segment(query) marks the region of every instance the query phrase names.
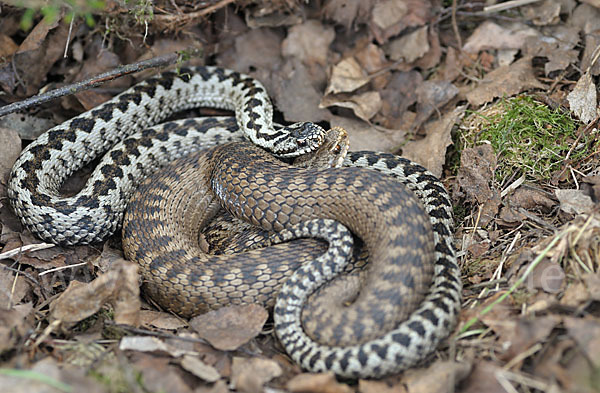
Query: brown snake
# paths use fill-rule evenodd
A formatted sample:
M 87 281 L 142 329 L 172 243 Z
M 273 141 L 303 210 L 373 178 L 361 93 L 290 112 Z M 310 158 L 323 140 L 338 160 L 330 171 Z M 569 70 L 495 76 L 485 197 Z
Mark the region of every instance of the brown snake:
M 142 267 L 146 291 L 162 306 L 188 317 L 225 304 L 259 302 L 268 306 L 290 274 L 301 266 L 308 266 L 323 250 L 323 246 L 313 241 L 301 240 L 293 246 L 287 243 L 233 255 L 205 255 L 198 247 L 198 234 L 219 207 L 207 190 L 211 187 L 227 211 L 272 232 L 294 227 L 302 221 L 323 218 L 335 219 L 345 225 L 364 241 L 370 253 L 369 274 L 360 292 L 351 305 L 327 303 L 326 318 L 327 328 L 313 324 L 312 335 L 328 342 L 314 344 L 334 349 L 333 356 L 323 356 L 320 349 L 312 351 L 308 363 L 301 361 L 307 357 L 305 341 L 314 339 L 305 336 L 296 345 L 306 350 L 290 354 L 305 367 L 316 370 L 323 366 L 345 376 L 377 376 L 399 370 L 416 361 L 421 355 L 387 364 L 366 365 L 382 355 L 381 351 L 365 356 L 365 350 L 385 332 L 393 331 L 417 309 L 430 288 L 433 271 L 434 243 L 430 222 L 418 199 L 401 184 L 389 176 L 356 168 L 310 169 L 291 167 L 282 163 L 263 151 L 245 142 L 236 142 L 212 148 L 192 158 L 178 162 L 142 184 L 130 202 L 123 225 L 124 249 L 128 258 L 138 262 Z M 275 329 L 284 343 L 287 336 L 293 335 L 289 322 L 282 322 Z M 360 348 L 356 364 L 350 364 L 343 354 L 345 348 Z M 328 280 L 345 262 L 330 261 Z M 298 298 L 293 290 L 282 292 L 278 301 Z M 411 346 L 411 339 L 397 335 L 401 347 Z M 289 313 L 280 307 L 275 311 L 276 322 Z M 413 344 L 425 350 L 432 345 Z M 443 323 L 449 330 L 450 320 Z M 193 180 L 190 168 L 197 177 Z
M 393 273 L 383 279 L 392 284 L 365 291 L 353 307 L 325 307 L 326 314 L 349 330 L 370 331 L 373 324 L 393 325 L 390 331 L 368 342 L 337 347 L 327 344 L 325 329 L 313 329 L 314 340 L 307 336 L 300 323 L 300 316 L 308 295 L 333 277 L 338 270 L 337 260 L 349 248 L 339 224 L 317 221 L 291 228 L 320 238 L 335 228 L 339 237 L 325 238 L 330 245 L 326 253 L 304 264 L 299 258 L 291 262 L 302 263 L 280 289 L 274 313 L 277 335 L 289 354 L 306 369 L 317 371 L 331 370 L 344 376 L 380 376 L 410 367 L 433 351 L 450 332 L 460 308 L 460 275 L 452 245 L 452 209 L 448 195 L 439 181 L 422 167 L 393 155 L 369 152 L 352 152 L 345 158 L 343 167 L 368 167 L 369 175 L 359 175 L 357 168 L 343 168 L 343 181 L 330 174 L 318 178 L 316 172 L 296 169 L 294 175 L 270 174 L 278 187 L 286 182 L 304 196 L 305 210 L 316 214 L 322 202 L 344 204 L 326 210 L 361 236 L 365 235 L 372 258 L 369 280 L 377 281 L 374 272 L 388 269 L 379 260 L 389 261 L 389 252 L 410 256 L 407 268 L 393 263 L 391 269 L 428 271 L 428 266 L 434 265 L 433 279 L 420 284 L 407 277 L 398 277 L 399 289 Z M 206 146 L 241 140 L 244 136 L 278 156 L 293 157 L 315 149 L 322 141 L 322 129 L 309 123 L 300 123 L 284 129 L 273 126 L 270 101 L 263 86 L 249 76 L 215 67 L 195 67 L 178 73 L 168 72 L 146 80 L 99 106 L 49 130 L 25 148 L 12 169 L 8 185 L 9 201 L 23 224 L 40 238 L 62 245 L 83 244 L 103 241 L 118 228 L 130 194 L 144 177 L 165 163 Z M 194 276 L 198 266 L 188 265 L 190 275 L 178 261 L 172 271 L 166 268 L 172 259 L 154 260 L 148 266 L 160 283 L 155 287 L 182 294 L 181 312 L 188 298 L 199 299 L 213 290 L 218 282 L 226 292 L 258 297 L 256 301 L 265 300 L 292 269 L 261 262 L 256 265 L 242 266 L 220 276 L 218 271 L 206 266 L 207 276 Z M 421 208 L 402 213 L 404 219 L 378 222 L 380 236 L 374 235 L 370 203 L 404 203 L 388 192 L 397 187 L 404 184 L 422 202 L 430 222 L 435 250 L 433 261 L 421 254 L 421 243 L 413 241 L 420 233 L 394 231 L 412 220 L 423 221 Z M 236 119 L 181 120 L 151 127 L 175 111 L 203 105 L 235 110 Z M 414 298 L 402 290 L 413 286 L 420 292 L 427 289 L 425 298 L 401 321 L 386 315 L 382 319 L 375 309 L 388 309 L 388 296 Z M 60 195 L 60 186 L 70 174 L 104 153 L 103 158 L 81 192 L 71 198 Z M 291 243 L 247 252 L 251 256 L 257 252 L 290 257 L 288 247 L 296 246 L 306 254 L 323 252 L 323 244 L 312 240 L 297 240 Z M 351 221 L 345 202 L 330 194 L 334 190 L 354 192 L 350 201 L 364 221 Z M 295 222 L 294 207 L 285 205 L 292 211 L 288 217 L 283 210 L 276 214 Z M 238 280 L 258 271 L 250 283 L 237 286 Z M 272 236 L 274 241 L 285 240 L 288 235 L 283 231 Z M 382 183 L 370 184 L 381 172 L 387 179 Z M 165 232 L 156 244 L 160 246 L 174 232 Z M 368 313 L 360 315 L 352 310 L 362 304 Z M 381 302 L 363 305 L 361 299 L 370 297 Z M 269 160 L 259 154 L 259 171 Z M 164 298 L 167 303 L 177 306 L 176 298 Z M 275 205 L 266 199 L 254 206 Z M 146 240 L 139 248 L 145 251 L 150 244 Z M 332 325 L 332 336 L 342 330 Z M 193 286 L 204 281 L 208 289 Z M 280 188 L 274 188 L 276 199 L 280 197 Z M 415 266 L 420 257 L 426 266 Z M 413 199 L 405 189 L 399 193 Z M 348 322 L 347 317 L 355 318 L 356 324 Z

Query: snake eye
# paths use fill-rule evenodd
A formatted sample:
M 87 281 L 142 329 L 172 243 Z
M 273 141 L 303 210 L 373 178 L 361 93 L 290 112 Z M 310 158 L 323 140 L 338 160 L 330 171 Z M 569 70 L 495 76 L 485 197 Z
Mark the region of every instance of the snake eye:
M 332 151 L 334 154 L 339 154 L 341 151 L 341 146 L 340 144 L 336 144 L 334 148 L 333 147 Z

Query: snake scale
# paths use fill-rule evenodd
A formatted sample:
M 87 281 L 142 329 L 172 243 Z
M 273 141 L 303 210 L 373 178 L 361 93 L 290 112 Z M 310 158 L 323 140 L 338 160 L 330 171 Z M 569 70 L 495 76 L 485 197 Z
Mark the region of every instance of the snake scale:
M 171 72 L 144 81 L 95 109 L 90 110 L 46 132 L 24 150 L 11 172 L 8 189 L 10 204 L 25 226 L 42 239 L 64 245 L 101 241 L 118 229 L 129 196 L 142 180 L 157 168 L 172 160 L 206 147 L 218 146 L 200 155 L 209 157 L 207 164 L 218 181 L 210 181 L 218 196 L 237 201 L 227 207 L 232 211 L 245 210 L 239 197 L 247 197 L 243 190 L 257 186 L 252 195 L 259 207 L 268 203 L 253 194 L 263 187 L 252 182 L 262 177 L 272 190 L 286 195 L 286 204 L 299 196 L 310 201 L 303 209 L 309 220 L 290 218 L 297 214 L 292 205 L 286 214 L 270 213 L 250 219 L 271 229 L 289 228 L 273 235 L 276 243 L 298 235 L 321 237 L 330 244 L 326 252 L 297 268 L 279 291 L 274 312 L 277 336 L 293 359 L 311 371 L 331 370 L 345 377 L 377 377 L 411 367 L 433 350 L 449 334 L 460 308 L 460 273 L 452 249 L 452 210 L 447 192 L 435 177 L 419 166 L 396 156 L 371 152 L 350 153 L 344 160 L 341 177 L 327 171 L 301 174 L 296 168 L 290 176 L 281 172 L 280 164 L 269 155 L 240 141 L 245 137 L 255 144 L 285 158 L 312 151 L 324 141 L 324 131 L 312 123 L 299 123 L 283 128 L 273 126 L 272 109 L 262 84 L 243 74 L 214 67 L 185 68 L 179 75 Z M 364 239 L 374 261 L 369 265 L 369 277 L 377 281 L 376 271 L 390 276 L 382 278 L 387 284 L 364 295 L 366 300 L 359 312 L 364 312 L 363 326 L 374 320 L 380 326 L 394 325 L 387 333 L 356 345 L 334 346 L 313 341 L 301 327 L 300 315 L 308 295 L 343 269 L 342 257 L 349 252 L 350 242 L 342 226 L 319 215 L 326 198 L 328 207 L 326 217 L 337 219 Z M 236 111 L 236 119 L 187 119 L 146 128 L 180 109 L 207 105 Z M 95 158 L 106 153 L 80 194 L 67 199 L 59 194 L 59 187 L 70 174 Z M 400 321 L 368 310 L 376 310 L 392 295 L 400 299 L 412 299 L 411 289 L 424 296 Z M 352 188 L 358 202 L 353 205 L 365 220 L 352 218 L 335 191 Z M 369 204 L 378 202 L 386 217 L 386 230 L 374 231 Z M 252 168 L 253 173 L 264 173 L 252 181 L 240 179 L 232 170 Z M 175 290 L 189 290 L 192 276 L 181 275 Z M 424 206 L 409 201 L 416 199 L 403 186 L 414 193 Z M 270 272 L 263 279 L 268 280 L 281 276 Z M 285 191 L 283 185 L 295 185 L 295 191 Z M 388 201 L 393 201 L 392 213 L 387 212 Z M 272 246 L 284 250 L 287 243 Z M 283 222 L 266 220 L 267 217 L 283 220 Z M 214 165 L 216 162 L 227 163 L 224 167 Z M 408 256 L 408 263 L 398 258 Z

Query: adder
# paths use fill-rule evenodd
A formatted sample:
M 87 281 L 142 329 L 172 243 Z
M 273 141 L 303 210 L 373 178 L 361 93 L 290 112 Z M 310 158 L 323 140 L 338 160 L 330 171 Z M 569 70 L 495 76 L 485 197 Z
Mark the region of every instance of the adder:
M 323 141 L 324 130 L 311 123 L 300 123 L 286 129 L 274 126 L 271 119 L 272 109 L 264 88 L 252 78 L 235 72 L 212 67 L 199 67 L 192 69 L 183 69 L 181 73 L 166 73 L 141 83 L 97 108 L 76 117 L 46 132 L 24 150 L 11 172 L 8 191 L 11 204 L 25 226 L 42 239 L 60 244 L 77 244 L 101 241 L 117 230 L 129 196 L 141 179 L 166 162 L 204 147 L 247 138 L 283 158 L 311 151 Z M 418 234 L 427 228 L 433 229 L 424 243 L 413 243 L 418 249 L 410 249 L 411 239 L 402 246 L 415 256 L 430 246 L 434 258 L 427 262 L 432 266 L 433 276 L 425 285 L 425 296 L 404 321 L 394 322 L 395 326 L 389 333 L 359 345 L 343 347 L 313 345 L 304 334 L 297 318 L 307 292 L 299 297 L 302 287 L 314 286 L 307 277 L 328 281 L 332 272 L 322 272 L 313 264 L 302 265 L 281 290 L 275 312 L 276 323 L 283 327 L 277 333 L 289 353 L 306 368 L 317 371 L 329 369 L 346 376 L 378 376 L 411 366 L 436 347 L 452 328 L 460 305 L 460 275 L 451 243 L 452 225 L 451 207 L 447 193 L 436 178 L 419 166 L 395 156 L 368 152 L 349 153 L 343 166 L 364 167 L 389 174 L 394 179 L 381 182 L 399 182 L 415 193 L 424 206 L 429 223 L 421 225 Z M 174 111 L 198 105 L 214 106 L 235 110 L 237 122 L 215 119 L 178 121 L 151 128 L 146 127 L 163 119 Z M 107 150 L 112 145 L 112 149 L 107 153 L 82 191 L 73 198 L 63 198 L 58 193 L 60 185 L 73 172 Z M 364 235 L 369 232 L 359 224 L 345 221 L 353 230 Z M 246 159 L 257 153 L 264 163 L 271 158 L 244 148 Z M 334 184 L 339 180 L 333 175 L 325 184 Z M 409 221 L 419 215 L 411 210 Z M 269 224 L 275 229 L 280 229 L 279 224 Z M 331 252 L 322 258 L 333 259 Z M 218 194 L 227 187 L 216 188 Z M 385 190 L 381 189 L 374 194 L 379 195 Z M 340 219 L 343 213 L 333 214 Z

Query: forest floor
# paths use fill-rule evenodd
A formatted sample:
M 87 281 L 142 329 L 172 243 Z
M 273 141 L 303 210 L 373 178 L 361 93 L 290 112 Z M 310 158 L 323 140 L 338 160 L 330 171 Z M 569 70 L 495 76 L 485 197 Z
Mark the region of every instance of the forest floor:
M 600 191 L 598 115 L 596 89 L 600 66 L 600 2 L 568 0 L 485 2 L 392 0 L 254 1 L 107 1 L 82 1 L 61 9 L 62 2 L 27 2 L 31 10 L 0 2 L 0 105 L 5 105 L 136 62 L 176 52 L 195 53 L 184 65 L 211 64 L 244 72 L 263 82 L 274 102 L 277 122 L 311 121 L 327 126 L 341 126 L 349 132 L 351 149 L 393 152 L 420 163 L 441 179 L 451 195 L 455 216 L 455 246 L 462 271 L 463 303 L 459 321 L 448 339 L 416 368 L 378 380 L 341 381 L 330 374 L 308 374 L 292 362 L 276 339 L 267 311 L 255 305 L 227 308 L 188 321 L 154 307 L 149 299 L 139 296 L 137 267 L 123 260 L 119 235 L 102 245 L 67 247 L 44 245 L 23 227 L 9 206 L 6 189 L 10 169 L 24 146 L 49 128 L 99 104 L 159 70 L 153 69 L 126 75 L 102 85 L 0 117 L 0 391 L 5 392 L 341 392 L 600 392 L 600 217 L 597 206 Z M 76 190 L 90 172 L 81 171 L 68 182 Z M 203 115 L 228 113 L 202 108 Z M 131 300 L 123 311 L 118 300 Z

